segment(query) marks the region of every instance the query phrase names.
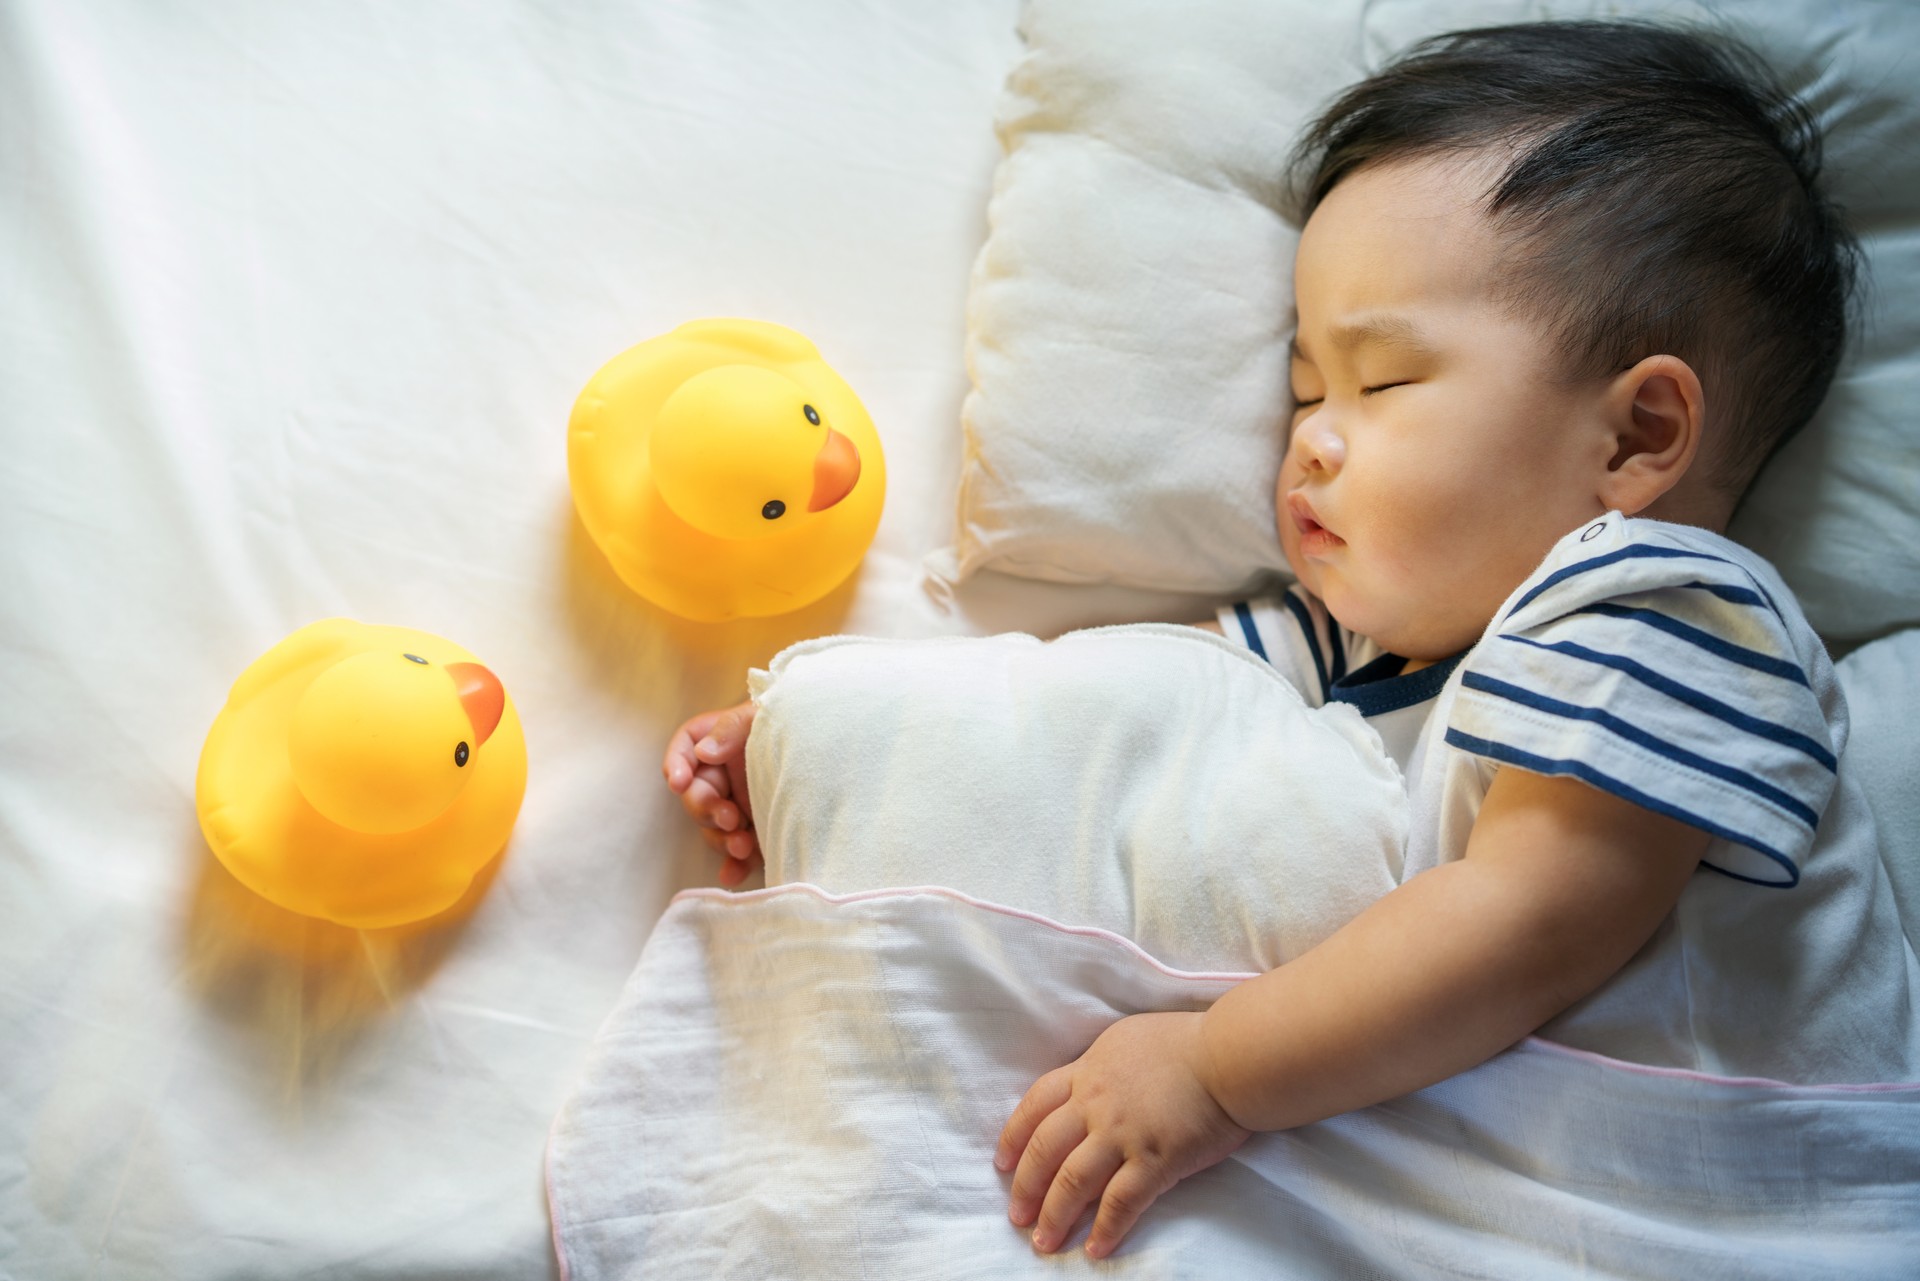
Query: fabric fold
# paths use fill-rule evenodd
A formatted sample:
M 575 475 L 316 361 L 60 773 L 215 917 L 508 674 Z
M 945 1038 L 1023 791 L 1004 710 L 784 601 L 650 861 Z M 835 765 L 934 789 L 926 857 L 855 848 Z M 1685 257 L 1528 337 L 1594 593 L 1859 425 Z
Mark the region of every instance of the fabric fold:
M 655 932 L 548 1143 L 548 1194 L 563 1273 L 572 1281 L 614 1277 L 1012 1277 L 1080 1271 L 1157 1278 L 1462 1275 L 1493 1277 L 1873 1278 L 1912 1274 L 1920 1257 L 1920 1084 L 1794 1086 L 1641 1068 L 1532 1039 L 1480 1067 L 1413 1095 L 1292 1131 L 1258 1136 L 1231 1159 L 1180 1184 L 1157 1202 L 1113 1258 L 1095 1266 L 1077 1252 L 1041 1259 L 1005 1215 L 1009 1179 L 990 1163 L 998 1130 L 1033 1078 L 1078 1055 L 1109 1022 L 1140 1010 L 1204 1008 L 1243 975 L 1181 973 L 1107 931 L 1075 928 L 934 887 L 834 896 L 807 884 L 737 895 L 693 890 L 678 897 Z

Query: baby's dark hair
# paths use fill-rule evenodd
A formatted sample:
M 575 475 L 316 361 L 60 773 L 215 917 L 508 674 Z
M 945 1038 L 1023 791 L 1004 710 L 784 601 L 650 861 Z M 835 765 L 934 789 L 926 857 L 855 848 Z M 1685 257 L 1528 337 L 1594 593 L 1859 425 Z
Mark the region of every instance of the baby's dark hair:
M 1817 184 L 1822 160 L 1821 132 L 1807 107 L 1781 87 L 1759 55 L 1731 36 L 1641 22 L 1576 21 L 1479 28 L 1430 37 L 1335 100 L 1298 141 L 1288 168 L 1290 215 L 1301 225 L 1342 178 L 1375 163 L 1512 147 L 1512 157 L 1485 195 L 1483 210 L 1516 251 L 1498 287 L 1503 303 L 1550 326 L 1570 385 L 1610 376 L 1652 354 L 1674 354 L 1692 365 L 1706 389 L 1709 444 L 1701 451 L 1710 482 L 1737 498 L 1776 449 L 1810 420 L 1829 388 L 1843 351 L 1861 254 L 1857 242 Z

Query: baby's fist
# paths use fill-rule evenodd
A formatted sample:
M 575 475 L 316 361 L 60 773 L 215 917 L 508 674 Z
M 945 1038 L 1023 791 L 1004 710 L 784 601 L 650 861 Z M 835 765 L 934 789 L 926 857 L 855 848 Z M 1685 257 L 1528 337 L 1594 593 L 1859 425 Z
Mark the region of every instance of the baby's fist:
M 681 796 L 683 807 L 701 828 L 708 846 L 728 856 L 720 875 L 722 885 L 736 886 L 750 874 L 761 853 L 752 826 L 752 813 L 745 766 L 745 751 L 756 709 L 750 700 L 731 708 L 702 713 L 688 720 L 673 734 L 661 767 L 670 789 Z

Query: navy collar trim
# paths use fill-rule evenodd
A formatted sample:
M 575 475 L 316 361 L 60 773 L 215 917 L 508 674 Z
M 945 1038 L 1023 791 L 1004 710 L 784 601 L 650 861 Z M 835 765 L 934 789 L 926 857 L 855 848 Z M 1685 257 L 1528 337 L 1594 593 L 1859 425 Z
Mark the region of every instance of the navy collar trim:
M 1332 683 L 1328 700 L 1351 704 L 1364 717 L 1374 717 L 1423 703 L 1437 696 L 1468 651 L 1464 651 L 1407 675 L 1400 674 L 1408 660 L 1396 654 L 1384 654 Z

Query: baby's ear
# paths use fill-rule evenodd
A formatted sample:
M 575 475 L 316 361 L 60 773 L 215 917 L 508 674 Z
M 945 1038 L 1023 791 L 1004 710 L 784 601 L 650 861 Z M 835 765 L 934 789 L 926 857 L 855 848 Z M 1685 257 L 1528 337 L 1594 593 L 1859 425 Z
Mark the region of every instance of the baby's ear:
M 1678 485 L 1696 460 L 1704 423 L 1704 394 L 1698 377 L 1686 362 L 1670 354 L 1647 357 L 1614 379 L 1607 393 L 1605 413 L 1615 448 L 1601 481 L 1600 497 L 1607 507 L 1631 515 L 1642 512 Z

